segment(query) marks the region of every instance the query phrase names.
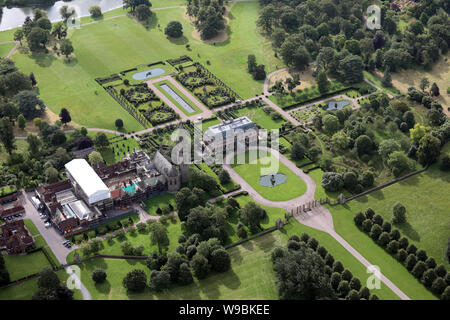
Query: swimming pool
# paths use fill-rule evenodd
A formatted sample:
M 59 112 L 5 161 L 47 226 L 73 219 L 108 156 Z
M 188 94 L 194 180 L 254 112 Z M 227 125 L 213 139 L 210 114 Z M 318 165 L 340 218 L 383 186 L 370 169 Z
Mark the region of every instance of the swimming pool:
M 152 69 L 151 69 L 133 74 L 132 77 L 135 80 L 143 80 L 155 77 L 161 75 L 165 73 L 165 70 L 161 68 L 154 68 Z
M 136 193 L 136 188 L 135 184 L 131 185 L 130 185 L 124 188 L 122 189 L 129 194 L 133 194 Z
M 194 113 L 195 111 L 189 104 L 172 89 L 169 85 L 165 84 L 161 84 L 160 87 L 164 90 L 179 104 L 189 113 Z

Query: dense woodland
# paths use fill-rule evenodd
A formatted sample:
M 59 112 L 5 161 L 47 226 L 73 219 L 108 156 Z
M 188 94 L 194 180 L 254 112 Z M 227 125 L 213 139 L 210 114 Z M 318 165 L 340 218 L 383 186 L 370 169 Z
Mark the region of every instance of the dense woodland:
M 368 30 L 365 23 L 365 10 L 372 2 L 355 0 L 325 0 L 321 1 L 307 0 L 260 0 L 262 7 L 257 25 L 272 39 L 273 46 L 286 64 L 303 70 L 312 62 L 316 61 L 316 72 L 322 70 L 344 82 L 357 82 L 362 80 L 361 69 L 393 72 L 399 68 L 407 69 L 419 65 L 429 68 L 443 54 L 447 53 L 450 42 L 450 22 L 448 16 L 450 5 L 446 0 L 424 0 L 417 5 L 407 9 L 407 14 L 416 19 L 403 32 L 398 25 L 399 12 L 391 9 L 388 1 L 384 1 L 381 10 L 381 30 Z

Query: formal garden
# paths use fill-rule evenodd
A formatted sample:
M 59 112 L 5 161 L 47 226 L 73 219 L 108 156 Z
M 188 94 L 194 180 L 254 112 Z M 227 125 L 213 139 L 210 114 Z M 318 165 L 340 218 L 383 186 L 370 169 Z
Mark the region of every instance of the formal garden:
M 200 63 L 196 62 L 191 65 L 185 66 L 181 66 L 178 68 L 179 72 L 176 76 L 176 80 L 191 91 L 195 96 L 209 108 L 211 109 L 232 103 L 241 97 L 236 93 Z
M 123 135 L 118 135 L 111 133 L 101 133 L 107 137 L 107 143 L 103 146 L 98 146 L 96 149 L 101 155 L 103 159 L 106 163 L 106 165 L 111 165 L 121 161 L 126 155 L 132 153 L 136 149 L 140 149 L 141 147 L 139 143 L 133 138 L 128 138 Z M 98 136 L 98 132 L 89 131 L 87 135 L 95 141 Z
M 178 109 L 186 115 L 191 116 L 202 112 L 202 110 L 192 101 L 183 94 L 179 89 L 174 86 L 168 81 L 161 81 L 154 84 L 160 91 L 167 98 L 178 107 Z
M 217 116 L 224 120 L 230 120 L 245 116 L 249 118 L 252 122 L 256 123 L 259 128 L 268 130 L 277 129 L 283 130 L 288 127 L 290 127 L 290 123 L 285 119 L 275 110 L 271 107 L 267 105 L 260 99 L 256 99 L 240 104 L 236 105 L 217 112 Z
M 242 164 L 237 163 L 239 160 L 239 156 L 235 156 L 232 168 L 243 178 L 265 199 L 275 201 L 286 201 L 300 196 L 306 192 L 306 186 L 305 182 L 282 163 L 272 154 L 268 152 L 267 155 L 260 155 L 260 151 L 258 150 L 255 161 L 251 162 L 249 160 L 250 152 L 245 152 L 245 159 L 242 157 L 244 161 Z M 260 179 L 263 175 L 268 175 L 277 174 L 277 172 L 286 176 L 286 181 L 276 186 L 265 186 L 259 183 Z M 265 170 L 266 174 L 262 174 Z
M 146 83 L 141 83 L 142 81 L 134 80 L 140 82 L 137 84 L 132 84 L 129 79 L 125 78 L 123 81 L 120 75 L 118 80 L 116 74 L 106 79 L 96 79 L 104 88 L 119 104 L 139 121 L 144 126 L 149 127 L 154 126 L 178 119 L 179 115 L 162 101 L 148 86 Z M 144 78 L 147 71 L 140 71 L 144 73 Z M 112 83 L 108 81 L 113 79 Z

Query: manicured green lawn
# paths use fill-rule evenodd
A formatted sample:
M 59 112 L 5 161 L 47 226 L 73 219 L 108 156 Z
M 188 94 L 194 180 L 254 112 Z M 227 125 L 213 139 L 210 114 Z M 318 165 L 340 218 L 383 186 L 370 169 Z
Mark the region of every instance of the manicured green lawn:
M 38 235 L 40 234 L 37 228 L 32 221 L 33 220 L 28 219 L 24 219 L 24 222 L 27 229 L 28 229 L 32 236 Z
M 47 266 L 51 267 L 51 265 L 42 251 L 35 252 L 23 255 L 10 255 L 4 254 L 5 263 L 6 267 L 10 274 L 11 281 L 19 279 L 32 274 L 40 272 L 43 268 Z M 58 261 L 44 239 L 40 234 L 33 222 L 29 219 L 24 219 L 24 223 L 31 234 L 34 238 L 36 248 L 45 248 L 55 264 L 59 264 Z
M 264 158 L 260 157 L 255 163 L 249 163 L 248 158 L 249 154 L 247 151 L 245 155 L 246 159 L 246 164 L 236 164 L 232 165 L 233 169 L 251 185 L 260 195 L 269 200 L 278 201 L 283 201 L 295 198 L 306 192 L 306 185 L 304 181 L 297 176 L 273 155 L 269 153 Z M 279 185 L 274 187 L 266 187 L 260 184 L 259 185 L 259 180 L 262 175 L 270 174 L 271 173 L 280 173 L 285 174 L 287 178 L 285 183 Z M 262 169 L 269 171 L 273 169 L 271 172 L 262 172 Z
M 176 207 L 175 200 L 175 195 L 170 193 L 165 193 L 163 194 L 157 195 L 146 200 L 145 203 L 147 207 L 145 211 L 151 215 L 156 216 L 157 216 L 156 209 L 157 211 L 158 207 L 162 209 L 164 206 L 169 205 L 170 202 L 175 209 Z
M 138 149 L 140 148 L 138 143 L 134 138 L 129 138 L 125 140 L 119 136 L 112 133 L 104 132 L 110 141 L 110 145 L 106 148 L 102 149 L 97 149 L 101 154 L 107 165 L 111 165 L 116 163 L 120 161 L 126 154 L 134 151 L 134 148 Z M 93 140 L 99 132 L 92 131 L 88 131 L 88 134 Z
M 161 82 L 155 83 L 155 86 L 173 103 L 177 106 L 179 110 L 183 112 L 185 115 L 190 116 L 203 112 L 198 107 L 179 90 L 167 81 L 163 81 Z M 194 112 L 190 113 L 182 106 L 168 93 L 161 87 L 162 83 L 167 85 L 174 91 L 190 106 L 194 109 Z
M 219 119 L 215 118 L 215 119 L 208 120 L 203 120 L 202 123 L 202 130 L 203 132 L 207 130 L 209 127 L 222 123 Z
M 392 216 L 392 208 L 397 201 L 403 204 L 406 208 L 406 212 L 407 222 L 396 226 L 407 238 L 419 248 L 425 249 L 429 256 L 433 256 L 438 263 L 444 263 L 449 270 L 450 266 L 445 256 L 449 236 L 450 224 L 450 216 L 447 211 L 450 206 L 450 199 L 447 194 L 450 189 L 450 174 L 440 171 L 436 166 L 432 166 L 425 172 L 393 185 L 364 197 L 356 199 L 346 204 L 345 211 L 349 215 L 353 216 L 357 211 L 364 211 L 369 207 L 389 221 Z
M 270 43 L 255 31 L 259 5 L 257 1 L 234 4 L 230 14 L 229 39 L 222 43 L 206 44 L 192 37 L 193 27 L 189 22 L 183 19 L 184 9 L 180 8 L 154 11 L 152 20 L 147 29 L 129 17 L 121 17 L 88 25 L 69 33 L 69 37 L 75 49 L 74 56 L 69 63 L 57 58 L 48 56 L 16 53 L 12 57 L 23 72 L 28 73 L 33 71 L 39 84 L 40 95 L 51 110 L 58 114 L 63 106 L 71 112 L 73 121 L 87 127 L 97 127 L 114 129 L 114 121 L 118 118 L 123 119 L 127 131 L 139 130 L 143 127 L 130 115 L 93 80 L 98 77 L 103 77 L 134 66 L 178 57 L 186 54 L 205 65 L 206 60 L 210 60 L 209 70 L 244 98 L 250 97 L 262 93 L 263 81 L 256 81 L 246 72 L 247 54 L 255 54 L 258 62 L 266 65 L 267 73 L 283 66 L 283 63 L 274 56 Z M 170 20 L 178 20 L 183 24 L 184 38 L 180 40 L 167 40 L 163 33 L 163 29 Z M 0 38 L 11 38 L 11 31 L 4 35 L 0 34 Z M 185 48 L 186 42 L 191 45 L 190 52 Z M 123 10 L 118 10 L 116 14 L 123 14 Z
M 273 120 L 270 115 L 266 114 L 261 107 L 247 107 L 245 108 L 239 109 L 235 112 L 239 117 L 246 116 L 259 125 L 264 129 L 268 130 L 275 129 L 280 129 L 282 125 L 286 121 L 283 119 Z
M 158 251 L 158 246 L 150 243 L 150 234 L 148 230 L 142 233 L 136 230 L 134 233 L 127 232 L 125 239 L 120 239 L 116 237 L 112 239 L 108 240 L 103 240 L 103 249 L 99 252 L 102 254 L 112 254 L 119 255 L 123 254 L 121 249 L 121 245 L 124 241 L 128 241 L 134 246 L 141 244 L 145 245 L 144 255 L 148 255 L 154 251 Z M 170 243 L 168 247 L 169 252 L 174 250 L 178 244 L 178 236 L 182 234 L 180 223 L 177 217 L 175 224 L 169 220 L 166 225 L 168 235 Z M 73 261 L 73 256 L 74 252 L 72 251 L 67 257 L 67 261 Z M 81 250 L 79 254 L 83 257 Z
M 370 203 L 367 202 L 367 197 L 359 198 L 366 199 L 361 202 L 357 199 L 349 202 L 344 205 L 332 206 L 327 206 L 333 216 L 335 230 L 339 234 L 363 256 L 372 263 L 380 267 L 383 274 L 412 299 L 436 299 L 418 280 L 408 272 L 406 268 L 377 244 L 367 235 L 358 229 L 355 225 L 353 219 L 354 214 L 361 210 L 365 210 L 370 207 L 380 214 L 386 219 L 390 219 L 390 211 L 388 216 L 376 208 L 383 207 L 385 201 L 392 202 L 400 200 L 404 197 L 404 205 L 408 208 L 407 202 L 414 201 L 417 194 L 426 190 L 426 185 L 421 192 L 417 188 L 422 189 L 421 185 L 415 183 L 408 185 L 407 181 L 399 183 L 369 195 Z M 316 181 L 317 185 L 315 196 L 316 199 L 327 196 L 334 200 L 333 194 L 337 196 L 337 193 L 328 193 L 321 187 L 320 182 L 323 172 L 319 169 L 308 173 Z M 430 219 L 429 223 L 433 223 L 439 234 L 441 220 L 437 219 Z M 431 254 L 432 251 L 425 247 L 423 243 L 416 243 L 417 247 L 421 247 Z M 446 246 L 448 231 L 447 236 L 441 237 Z M 415 228 L 423 228 L 419 225 L 415 225 Z M 441 209 L 442 216 L 446 211 Z M 423 179 L 424 174 L 418 175 Z M 436 255 L 435 259 L 439 262 Z
M 31 300 L 32 294 L 38 290 L 37 281 L 38 283 L 38 278 L 34 278 L 23 282 L 14 286 L 2 289 L 0 289 L 0 300 Z M 57 274 L 63 284 L 67 280 L 69 276 L 65 270 L 58 270 Z M 73 295 L 74 300 L 82 300 L 82 296 L 80 290 L 74 290 L 74 297 Z
M 270 252 L 274 246 L 282 244 L 281 235 L 275 232 L 233 248 L 229 249 L 232 262 L 232 269 L 224 273 L 210 275 L 204 280 L 196 280 L 193 284 L 186 286 L 175 286 L 160 293 L 156 293 L 147 288 L 143 293 L 135 294 L 128 294 L 122 285 L 122 280 L 128 272 L 135 268 L 144 270 L 149 277 L 150 271 L 142 262 L 106 259 L 97 259 L 81 264 L 83 282 L 90 292 L 94 299 L 109 299 L 113 300 L 122 299 L 181 299 L 185 300 L 200 299 L 278 299 L 274 275 L 270 258 Z M 96 268 L 104 268 L 107 273 L 107 281 L 100 285 L 95 285 L 91 279 L 91 273 Z
M 371 238 L 356 227 L 353 221 L 354 212 L 347 205 L 339 205 L 334 207 L 326 206 L 332 212 L 335 229 L 345 240 L 365 258 L 373 264 L 379 266 L 382 273 L 407 295 L 412 299 L 427 300 L 436 298 L 399 262 L 371 239 Z
M 17 280 L 26 276 L 36 273 L 40 272 L 45 266 L 52 267 L 45 256 L 40 250 L 36 252 L 24 255 L 4 255 L 5 263 L 6 268 L 10 274 L 11 281 Z
M 276 246 L 285 246 L 289 235 L 305 232 L 314 237 L 339 261 L 364 283 L 367 276 L 364 266 L 358 262 L 355 258 L 329 236 L 323 232 L 317 231 L 302 225 L 292 219 L 290 224 L 281 231 L 276 231 L 228 250 L 232 260 L 232 269 L 222 274 L 211 274 L 206 279 L 200 280 L 195 279 L 193 284 L 186 286 L 174 286 L 160 293 L 156 293 L 147 288 L 143 293 L 134 294 L 126 292 L 122 285 L 122 280 L 126 273 L 134 269 L 144 270 L 149 277 L 150 271 L 144 263 L 128 260 L 94 259 L 80 265 L 84 282 L 94 299 L 177 299 L 191 300 L 192 299 L 277 299 L 278 297 L 273 268 L 270 258 L 270 252 Z M 96 286 L 91 279 L 91 272 L 98 267 L 106 270 L 108 276 L 106 283 Z M 381 299 L 399 299 L 396 295 L 382 284 L 380 290 L 371 290 Z
M 14 43 L 6 43 L 1 45 L 0 46 L 0 57 L 6 57 L 7 55 L 14 46 Z
M 395 87 L 394 86 L 390 87 L 385 87 L 382 85 L 381 80 L 378 76 L 372 73 L 365 71 L 363 71 L 364 75 L 364 77 L 378 86 L 389 93 L 395 96 L 396 95 L 402 94 L 402 92 Z

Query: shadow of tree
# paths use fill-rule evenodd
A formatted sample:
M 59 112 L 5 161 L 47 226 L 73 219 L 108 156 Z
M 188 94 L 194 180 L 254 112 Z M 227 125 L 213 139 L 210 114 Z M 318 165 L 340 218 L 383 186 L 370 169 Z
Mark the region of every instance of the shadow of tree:
M 416 241 L 420 241 L 420 236 L 419 234 L 408 221 L 399 225 L 397 225 L 397 228 L 401 230 L 403 234 L 404 234 L 409 238 L 412 240 Z
M 37 65 L 41 67 L 46 68 L 50 67 L 56 59 L 55 57 L 41 53 L 31 53 L 29 56 Z
M 167 39 L 172 43 L 178 45 L 186 45 L 189 41 L 187 37 L 185 36 L 183 36 L 179 38 L 175 38 L 167 37 Z
M 107 280 L 106 280 L 102 283 L 95 283 L 95 287 L 97 291 L 104 294 L 108 294 L 111 290 L 111 285 L 109 281 Z

